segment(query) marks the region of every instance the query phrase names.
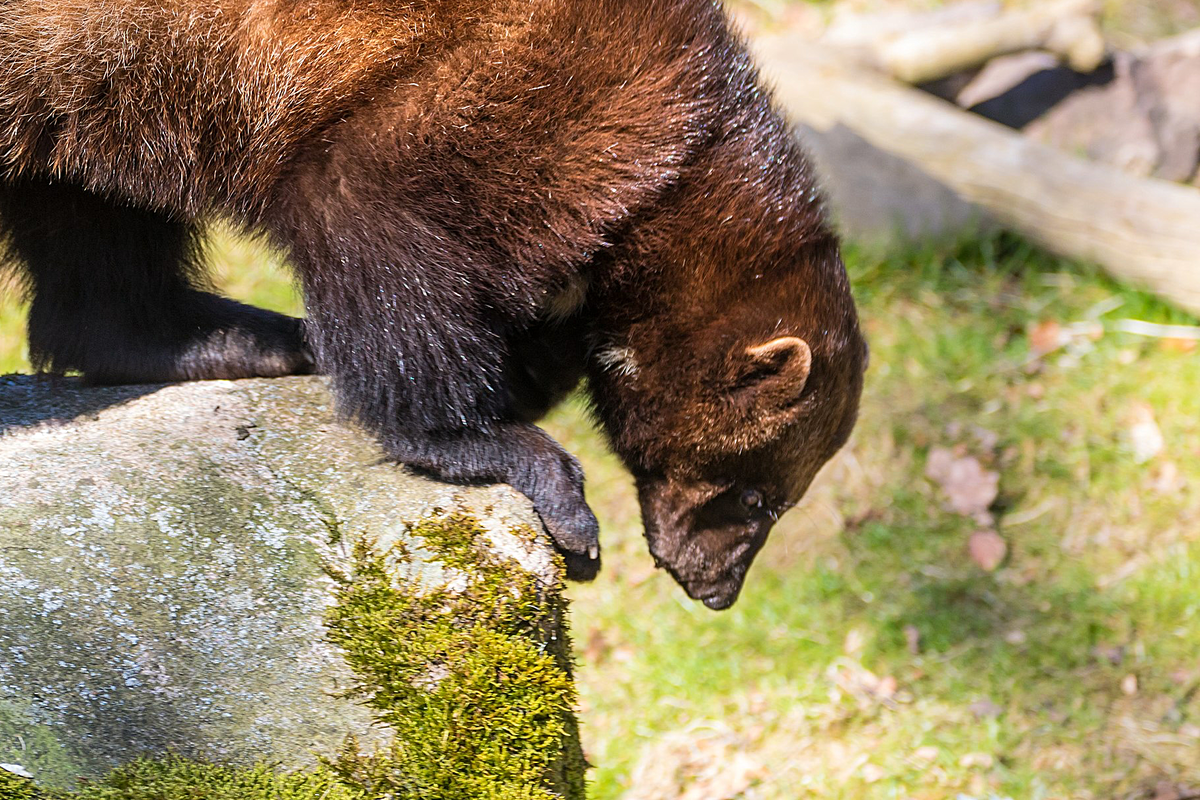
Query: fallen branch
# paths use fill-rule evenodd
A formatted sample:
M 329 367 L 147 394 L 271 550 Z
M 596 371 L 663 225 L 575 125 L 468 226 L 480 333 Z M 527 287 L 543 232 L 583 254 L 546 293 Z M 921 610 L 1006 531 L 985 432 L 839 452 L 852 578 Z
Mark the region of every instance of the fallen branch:
M 860 60 L 907 83 L 924 83 L 978 67 L 995 57 L 1028 50 L 1046 50 L 1057 55 L 1079 72 L 1090 72 L 1100 66 L 1106 55 L 1106 47 L 1096 19 L 1098 4 L 1093 0 L 1062 0 L 1058 2 L 987 14 L 988 7 L 979 7 L 974 13 L 961 18 L 947 17 L 944 24 L 920 24 L 909 30 L 897 30 L 895 23 L 872 32 L 870 26 L 861 26 L 863 37 L 855 42 L 849 35 L 855 28 L 844 24 L 825 37 L 825 44 L 837 44 L 857 53 Z
M 1200 312 L 1200 190 L 1163 181 L 1133 177 L 1029 140 L 1008 129 L 853 64 L 840 55 L 807 41 L 784 35 L 760 38 L 755 44 L 761 65 L 778 83 L 777 97 L 794 120 L 822 133 L 841 126 L 883 153 L 908 163 L 988 213 L 992 218 L 1060 255 L 1096 262 L 1119 278 L 1145 286 L 1185 308 Z
M 1003 13 L 1005 6 L 998 0 L 965 0 L 930 10 L 912 10 L 902 9 L 871 13 L 849 12 L 841 5 L 835 6 L 833 18 L 821 37 L 822 43 L 830 46 L 845 47 L 862 46 L 922 30 L 994 19 Z
M 1192 326 L 1159 324 L 1133 319 L 1124 319 L 1116 322 L 1115 329 L 1118 331 L 1146 337 L 1182 340 L 1200 341 L 1200 327 Z

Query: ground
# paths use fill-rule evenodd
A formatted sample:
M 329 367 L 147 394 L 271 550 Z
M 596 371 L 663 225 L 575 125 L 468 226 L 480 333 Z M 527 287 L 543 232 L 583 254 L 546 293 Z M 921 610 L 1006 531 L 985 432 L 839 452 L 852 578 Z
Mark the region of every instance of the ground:
M 595 798 L 946 797 L 1154 797 L 1161 783 L 1200 786 L 1200 381 L 1200 363 L 1188 344 L 1113 333 L 1119 319 L 1195 323 L 1159 302 L 1009 240 L 970 244 L 956 253 L 847 259 L 873 350 L 862 416 L 852 441 L 800 507 L 784 520 L 754 567 L 739 605 L 720 616 L 687 601 L 666 575 L 651 573 L 628 481 L 580 425 L 578 408 L 566 408 L 549 427 L 583 456 L 606 537 L 606 567 L 598 582 L 572 591 L 585 747 L 596 764 Z M 998 476 L 993 525 L 946 509 L 981 492 L 986 507 L 991 476 Z M 965 484 L 927 478 L 930 454 L 946 453 L 967 466 Z M 994 573 L 987 553 L 968 548 L 973 533 L 993 528 L 1009 551 Z

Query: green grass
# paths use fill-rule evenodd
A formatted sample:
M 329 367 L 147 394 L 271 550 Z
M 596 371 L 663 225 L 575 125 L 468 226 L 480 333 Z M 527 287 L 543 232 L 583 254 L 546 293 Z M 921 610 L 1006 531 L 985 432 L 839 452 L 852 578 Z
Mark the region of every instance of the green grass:
M 20 290 L 15 279 L 0 271 L 0 375 L 15 372 L 28 372 L 29 366 L 24 337 L 24 320 L 26 313 L 26 306 L 22 299 Z
M 1112 321 L 1124 318 L 1195 325 L 1194 318 L 1079 265 L 1063 262 L 1012 239 L 998 237 L 959 248 L 881 258 L 852 252 L 846 256 L 873 352 L 861 420 L 848 448 L 827 468 L 805 502 L 780 523 L 733 610 L 718 614 L 690 601 L 646 555 L 631 483 L 591 428 L 580 400 L 556 411 L 546 427 L 582 457 L 589 476 L 588 491 L 603 526 L 605 569 L 597 581 L 570 590 L 584 744 L 591 762 L 592 798 L 940 798 L 948 796 L 1034 798 L 1150 798 L 1161 781 L 1200 787 L 1200 366 L 1196 351 L 1116 332 Z M 1011 552 L 999 571 L 986 574 L 969 559 L 965 542 L 977 525 L 944 509 L 939 490 L 923 474 L 932 447 L 958 447 L 1001 475 L 997 525 Z M 1039 358 L 1031 353 L 1030 334 L 1039 323 L 1099 321 L 1105 332 Z M 296 306 L 285 279 L 251 270 L 231 292 L 285 310 Z M 1167 444 L 1147 463 L 1136 464 L 1130 442 L 1131 417 L 1140 406 L 1150 407 Z M 20 365 L 14 310 L 2 311 L 0 364 Z M 222 264 L 257 264 L 261 258 L 226 238 L 216 252 Z

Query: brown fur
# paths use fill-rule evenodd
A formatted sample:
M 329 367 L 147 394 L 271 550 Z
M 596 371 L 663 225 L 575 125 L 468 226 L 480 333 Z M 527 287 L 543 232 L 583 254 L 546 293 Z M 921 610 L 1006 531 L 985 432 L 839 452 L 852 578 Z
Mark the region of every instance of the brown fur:
M 203 221 L 218 217 L 267 235 L 288 254 L 302 281 L 310 314 L 305 334 L 319 368 L 331 374 L 343 409 L 375 431 L 396 460 L 453 480 L 506 480 L 529 495 L 578 576 L 598 567 L 594 519 L 582 498 L 582 476 L 575 461 L 530 424 L 587 373 L 598 416 L 616 450 L 638 479 L 651 550 L 694 595 L 716 608 L 730 604 L 774 517 L 794 502 L 854 424 L 865 352 L 834 237 L 826 227 L 808 167 L 715 2 L 693 0 L 0 0 L 0 209 L 15 259 L 25 266 L 33 296 L 30 344 L 43 365 L 109 381 L 273 374 L 304 369 L 309 362 L 292 323 L 199 292 L 189 244 Z M 118 227 L 96 253 L 87 228 Z M 782 337 L 785 344 L 759 359 L 751 349 Z M 764 498 L 755 509 L 729 504 L 741 496 Z

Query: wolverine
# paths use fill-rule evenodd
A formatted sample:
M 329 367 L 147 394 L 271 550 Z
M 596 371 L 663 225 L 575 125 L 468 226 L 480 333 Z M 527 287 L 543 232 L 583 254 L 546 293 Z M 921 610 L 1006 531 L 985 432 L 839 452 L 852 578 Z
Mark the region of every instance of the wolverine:
M 580 464 L 534 423 L 582 381 L 613 449 L 635 477 L 649 550 L 692 597 L 717 610 L 731 605 L 777 517 L 797 502 L 818 470 L 846 441 L 856 419 L 866 355 L 836 236 L 825 219 L 812 170 L 715 0 L 0 0 L 0 217 L 7 261 L 19 271 L 30 302 L 27 339 L 34 366 L 49 373 L 77 372 L 93 384 L 244 378 L 316 371 L 329 375 L 341 412 L 372 432 L 395 462 L 454 483 L 508 482 L 530 499 L 574 578 L 587 579 L 600 567 L 598 525 L 584 498 Z M 285 255 L 302 288 L 308 317 L 303 321 L 240 304 L 208 291 L 201 256 L 202 232 L 214 220 L 266 238 Z

